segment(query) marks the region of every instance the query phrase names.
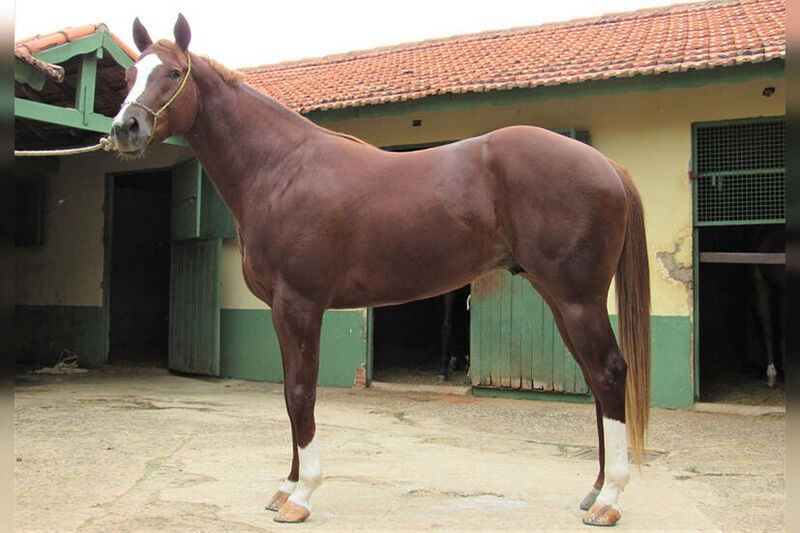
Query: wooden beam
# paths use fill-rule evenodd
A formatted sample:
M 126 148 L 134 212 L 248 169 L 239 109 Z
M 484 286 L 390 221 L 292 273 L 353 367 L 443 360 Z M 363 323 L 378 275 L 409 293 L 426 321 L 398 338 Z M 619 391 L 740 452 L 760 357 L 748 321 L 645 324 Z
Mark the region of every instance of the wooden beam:
M 14 111 L 15 117 L 23 118 L 96 132 L 104 134 L 110 134 L 112 118 L 92 112 L 88 113 L 88 120 L 84 124 L 85 118 L 84 113 L 72 108 L 60 107 L 15 97 L 14 102 Z M 178 146 L 189 146 L 182 137 L 174 136 L 165 140 L 163 143 Z
M 90 115 L 94 113 L 94 108 L 96 89 L 97 64 L 98 60 L 96 53 L 91 53 L 83 55 L 78 78 L 75 100 L 75 107 L 83 116 L 83 124 L 88 125 L 90 119 Z
M 110 132 L 112 119 L 108 117 L 91 112 L 87 115 L 73 108 L 66 108 L 23 99 L 15 96 L 14 103 L 15 116 L 49 123 L 62 125 L 102 133 Z
M 786 253 L 742 252 L 700 252 L 700 263 L 707 263 L 745 264 L 774 264 L 785 265 L 786 261 Z
M 14 65 L 14 77 L 16 82 L 25 83 L 35 90 L 40 91 L 44 86 L 46 79 L 45 74 L 26 63 L 16 58 Z
M 48 63 L 56 64 L 60 64 L 76 56 L 91 53 L 95 51 L 103 45 L 103 32 L 99 32 L 75 40 L 34 54 L 34 57 Z
M 126 69 L 134 63 L 134 59 L 129 56 L 114 40 L 109 33 L 103 33 L 103 47 L 119 65 Z

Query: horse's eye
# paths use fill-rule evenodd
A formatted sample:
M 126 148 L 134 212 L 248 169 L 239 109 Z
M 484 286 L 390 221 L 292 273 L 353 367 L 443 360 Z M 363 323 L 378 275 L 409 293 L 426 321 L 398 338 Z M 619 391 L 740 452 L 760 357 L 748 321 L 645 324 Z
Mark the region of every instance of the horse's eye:
M 173 79 L 177 79 L 181 78 L 182 74 L 179 70 L 175 69 L 174 69 L 169 72 L 169 77 Z

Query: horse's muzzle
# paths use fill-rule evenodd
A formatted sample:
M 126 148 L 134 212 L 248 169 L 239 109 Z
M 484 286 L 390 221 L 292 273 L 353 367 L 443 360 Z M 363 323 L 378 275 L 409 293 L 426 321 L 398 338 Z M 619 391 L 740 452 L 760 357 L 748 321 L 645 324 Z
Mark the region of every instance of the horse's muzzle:
M 116 118 L 112 124 L 111 134 L 111 138 L 116 144 L 119 151 L 125 154 L 136 155 L 141 154 L 146 150 L 150 136 L 151 130 L 147 117 L 138 116 L 137 110 L 135 109 L 129 109 L 120 117 Z

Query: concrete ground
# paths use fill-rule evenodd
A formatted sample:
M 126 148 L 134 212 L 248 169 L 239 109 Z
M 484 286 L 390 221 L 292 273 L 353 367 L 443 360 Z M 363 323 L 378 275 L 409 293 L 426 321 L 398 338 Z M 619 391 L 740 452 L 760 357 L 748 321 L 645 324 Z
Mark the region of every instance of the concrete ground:
M 597 469 L 594 406 L 387 390 L 320 389 L 316 413 L 325 480 L 313 497 L 314 512 L 304 525 L 278 525 L 263 505 L 289 470 L 290 436 L 281 385 L 172 375 L 163 370 L 109 368 L 78 375 L 18 374 L 16 394 L 16 481 L 15 521 L 16 531 L 319 531 L 390 530 L 484 531 L 501 530 L 587 531 L 578 504 L 594 481 Z M 636 472 L 619 502 L 624 512 L 618 531 L 775 531 L 784 529 L 784 419 L 782 415 L 751 416 L 652 409 L 648 459 L 640 474 Z

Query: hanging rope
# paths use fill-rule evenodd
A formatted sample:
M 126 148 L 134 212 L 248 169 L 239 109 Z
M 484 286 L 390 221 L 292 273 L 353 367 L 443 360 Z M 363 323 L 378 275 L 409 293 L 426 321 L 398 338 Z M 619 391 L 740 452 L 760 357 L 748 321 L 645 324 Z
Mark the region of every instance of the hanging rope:
M 42 150 L 32 151 L 14 150 L 14 157 L 36 157 L 59 156 L 82 154 L 96 151 L 101 149 L 107 151 L 117 149 L 115 144 L 108 136 L 100 139 L 99 143 L 95 145 L 87 147 L 69 149 L 51 150 Z

